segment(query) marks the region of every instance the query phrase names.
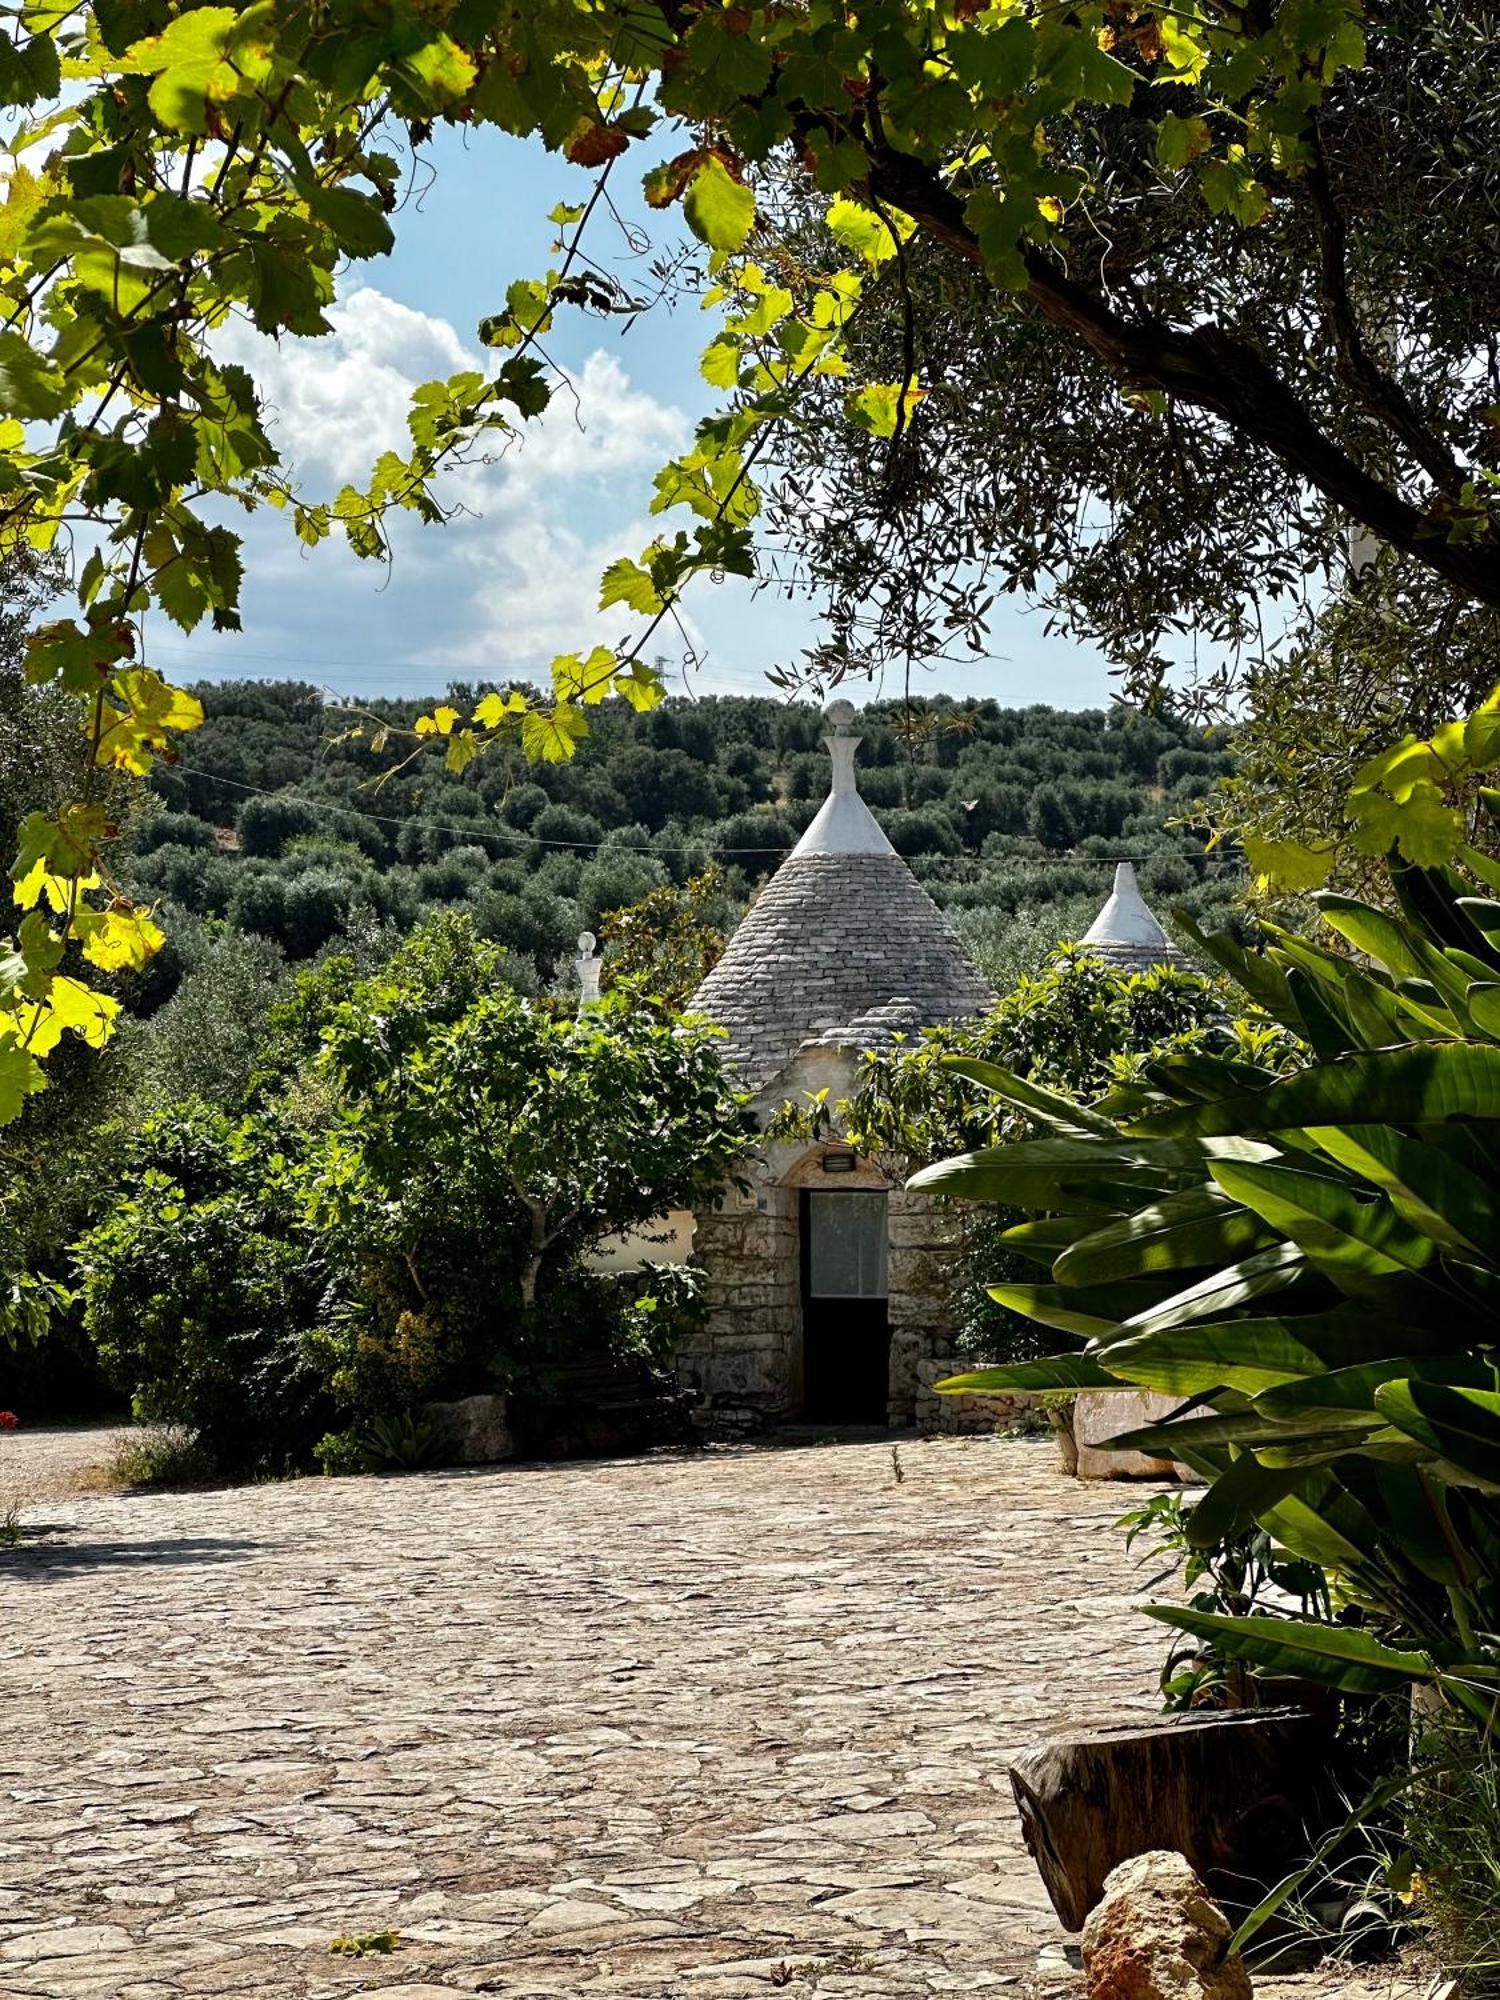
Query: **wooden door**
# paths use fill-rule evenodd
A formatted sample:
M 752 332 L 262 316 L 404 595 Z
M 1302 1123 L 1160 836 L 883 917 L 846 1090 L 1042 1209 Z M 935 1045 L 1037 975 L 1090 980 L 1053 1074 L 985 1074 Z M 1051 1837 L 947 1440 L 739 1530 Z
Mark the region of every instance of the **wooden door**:
M 888 1412 L 889 1351 L 887 1194 L 881 1190 L 803 1190 L 801 1205 L 804 1413 L 808 1421 L 847 1424 L 886 1424 Z

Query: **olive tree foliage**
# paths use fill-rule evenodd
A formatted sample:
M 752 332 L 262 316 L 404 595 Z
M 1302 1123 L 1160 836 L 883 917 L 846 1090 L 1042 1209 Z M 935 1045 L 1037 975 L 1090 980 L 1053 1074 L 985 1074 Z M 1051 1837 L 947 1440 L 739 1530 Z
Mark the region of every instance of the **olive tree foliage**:
M 1365 61 L 1343 67 L 1305 111 L 1250 117 L 1246 151 L 1219 156 L 1229 120 L 1159 86 L 1089 115 L 1070 152 L 1088 181 L 1047 250 L 1068 276 L 1062 297 L 1035 283 L 1005 302 L 982 280 L 968 229 L 943 216 L 906 246 L 900 278 L 850 332 L 855 366 L 919 374 L 923 395 L 900 434 L 875 453 L 826 384 L 780 438 L 768 512 L 798 575 L 831 595 L 831 631 L 817 663 L 837 671 L 985 646 L 985 614 L 1000 590 L 1039 596 L 1060 631 L 1102 647 L 1136 699 L 1186 672 L 1206 709 L 1248 694 L 1252 713 L 1315 676 L 1325 726 L 1311 757 L 1338 757 L 1350 729 L 1374 751 L 1402 727 L 1426 730 L 1488 690 L 1500 637 L 1500 558 L 1490 509 L 1500 406 L 1500 104 L 1492 85 L 1500 8 L 1383 0 L 1364 9 Z M 818 255 L 819 205 L 794 181 L 780 201 L 786 225 Z M 1288 26 L 1321 10 L 1286 5 L 1187 12 Z M 1283 733 L 1268 726 L 1254 741 L 1258 774 L 1276 791 Z M 1163 25 L 1122 8 L 1118 36 L 1152 46 Z M 1274 803 L 1304 817 L 1313 804 L 1297 775 Z
M 121 891 L 110 864 L 109 775 L 144 776 L 202 716 L 151 664 L 144 617 L 237 628 L 242 564 L 232 507 L 277 507 L 304 544 L 341 535 L 360 556 L 383 557 L 392 509 L 443 519 L 442 472 L 458 456 L 495 447 L 545 408 L 555 387 L 540 351 L 559 312 L 634 309 L 591 245 L 613 172 L 645 170 L 646 199 L 681 211 L 707 251 L 717 325 L 704 365 L 724 404 L 655 481 L 660 539 L 605 571 L 600 605 L 621 617 L 619 644 L 555 660 L 545 701 L 514 691 L 422 717 L 411 755 L 435 743 L 455 771 L 496 744 L 566 759 L 607 693 L 651 706 L 661 693 L 648 648 L 693 576 L 756 572 L 757 464 L 811 386 L 834 380 L 852 423 L 874 440 L 903 440 L 924 406 L 915 350 L 897 368 L 869 369 L 855 340 L 869 304 L 902 294 L 909 239 L 942 245 L 998 318 L 1016 316 L 1102 369 L 1160 423 L 1242 438 L 1314 514 L 1335 508 L 1469 600 L 1500 604 L 1495 525 L 1475 463 L 1488 438 L 1446 425 L 1409 367 L 1399 377 L 1356 311 L 1340 106 L 1357 99 L 1388 10 L 1356 0 L 1204 0 L 1204 5 L 1034 0 L 468 0 L 264 0 L 242 7 L 163 0 L 23 0 L 4 23 L 0 93 L 18 112 L 0 232 L 0 543 L 47 551 L 70 531 L 81 554 L 77 610 L 33 636 L 27 673 L 77 706 L 82 754 L 70 798 L 22 824 L 17 861 L 18 947 L 0 959 L 0 1116 L 14 1116 L 64 1032 L 102 1044 L 118 1009 L 91 972 L 139 967 L 161 943 L 160 927 Z M 559 205 L 553 266 L 512 283 L 478 331 L 494 360 L 415 392 L 408 450 L 384 454 L 365 483 L 325 497 L 295 490 L 252 375 L 217 358 L 213 329 L 238 314 L 275 339 L 317 337 L 343 271 L 392 247 L 403 151 L 441 122 L 496 128 L 562 153 L 592 179 L 580 202 Z M 1312 216 L 1338 362 L 1369 427 L 1353 435 L 1296 370 L 1269 303 L 1214 282 L 1201 239 L 1253 264 L 1258 231 L 1281 232 L 1292 212 Z M 792 170 L 815 187 L 831 252 L 810 260 L 779 222 L 772 194 Z M 1393 172 L 1403 151 L 1382 127 L 1362 142 Z M 1166 282 L 1176 269 L 1203 274 L 1197 290 Z M 1170 210 L 1164 253 L 1151 229 Z M 1430 344 L 1417 320 L 1399 338 Z

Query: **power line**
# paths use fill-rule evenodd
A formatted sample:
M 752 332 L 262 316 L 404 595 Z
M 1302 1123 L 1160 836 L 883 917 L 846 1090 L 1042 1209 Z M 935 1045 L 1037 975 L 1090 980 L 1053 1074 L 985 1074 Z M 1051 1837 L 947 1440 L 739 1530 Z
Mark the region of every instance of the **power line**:
M 439 822 L 415 815 L 400 817 L 367 811 L 357 806 L 340 804 L 282 788 L 275 789 L 247 784 L 194 766 L 177 766 L 178 772 L 255 797 L 296 801 L 322 812 L 368 820 L 398 828 L 412 826 L 451 833 L 467 842 L 513 840 L 525 847 L 540 847 L 568 851 L 600 852 L 610 844 L 607 834 L 598 841 L 571 841 L 541 838 L 511 826 L 489 829 Z M 706 841 L 665 847 L 654 840 L 649 848 L 617 846 L 612 851 L 631 853 L 732 856 L 737 855 L 787 855 L 793 850 L 786 846 L 752 846 L 712 847 Z M 1006 857 L 1009 861 L 1030 860 L 1047 863 L 1069 861 L 1085 863 L 1103 868 L 1113 866 L 1119 859 L 1144 860 L 1140 855 L 1093 856 L 1070 850 L 1055 855 Z M 984 865 L 983 855 L 915 855 L 907 859 L 927 865 L 960 862 Z M 1178 858 L 1210 862 L 1210 856 L 1186 854 Z
M 355 672 L 368 679 L 397 679 L 410 674 L 441 674 L 449 685 L 469 681 L 482 685 L 495 679 L 476 668 L 423 660 L 376 662 L 359 662 L 249 651 L 236 648 L 232 657 L 226 656 L 222 671 L 229 672 L 238 659 L 290 667 L 297 666 L 327 672 Z M 691 671 L 713 681 L 725 681 L 734 686 L 765 692 L 770 699 L 769 685 L 761 675 L 741 673 L 733 669 L 705 666 Z M 153 644 L 151 651 L 180 659 L 185 664 L 201 662 L 201 657 L 191 648 L 179 648 L 169 644 Z M 212 663 L 202 661 L 202 670 L 207 673 Z M 338 693 L 329 687 L 325 692 Z

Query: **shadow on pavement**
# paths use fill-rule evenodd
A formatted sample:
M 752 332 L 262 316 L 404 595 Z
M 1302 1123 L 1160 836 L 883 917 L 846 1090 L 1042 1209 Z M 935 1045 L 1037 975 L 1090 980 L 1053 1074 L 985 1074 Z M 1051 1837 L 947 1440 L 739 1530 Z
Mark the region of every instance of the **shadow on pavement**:
M 158 1565 L 176 1566 L 209 1565 L 241 1560 L 261 1545 L 251 1541 L 198 1537 L 183 1537 L 133 1541 L 53 1542 L 36 1538 L 61 1531 L 34 1524 L 25 1530 L 26 1540 L 18 1547 L 0 1553 L 0 1578 L 45 1582 L 56 1576 L 108 1567 Z

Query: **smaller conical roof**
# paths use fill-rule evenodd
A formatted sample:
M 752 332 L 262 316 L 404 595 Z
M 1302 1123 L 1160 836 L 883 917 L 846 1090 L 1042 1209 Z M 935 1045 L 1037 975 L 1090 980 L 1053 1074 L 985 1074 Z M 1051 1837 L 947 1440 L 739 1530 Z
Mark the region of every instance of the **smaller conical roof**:
M 1080 943 L 1092 954 L 1126 970 L 1144 970 L 1159 963 L 1187 968 L 1191 962 L 1171 941 L 1141 895 L 1133 863 L 1124 860 L 1117 865 L 1112 893 Z

